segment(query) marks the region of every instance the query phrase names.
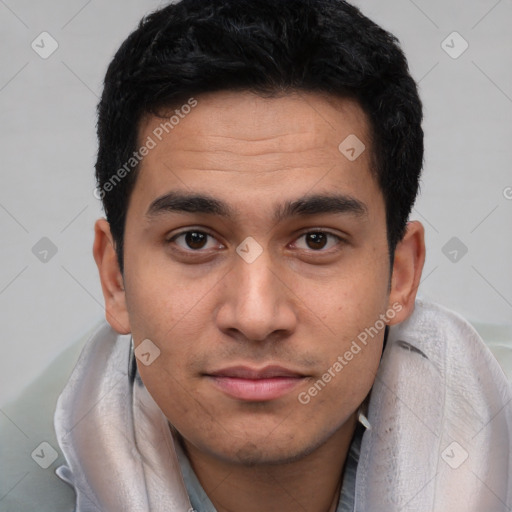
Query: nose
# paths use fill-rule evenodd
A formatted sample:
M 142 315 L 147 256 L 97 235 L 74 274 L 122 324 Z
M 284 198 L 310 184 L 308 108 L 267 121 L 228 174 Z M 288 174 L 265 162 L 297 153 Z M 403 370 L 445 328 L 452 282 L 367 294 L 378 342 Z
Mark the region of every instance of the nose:
M 289 336 L 295 330 L 297 322 L 297 309 L 296 299 L 289 285 L 278 271 L 272 269 L 272 262 L 265 250 L 255 261 L 249 263 L 236 256 L 233 270 L 226 275 L 223 284 L 224 288 L 223 301 L 218 310 L 216 320 L 219 329 L 226 334 L 243 341 L 262 341 Z

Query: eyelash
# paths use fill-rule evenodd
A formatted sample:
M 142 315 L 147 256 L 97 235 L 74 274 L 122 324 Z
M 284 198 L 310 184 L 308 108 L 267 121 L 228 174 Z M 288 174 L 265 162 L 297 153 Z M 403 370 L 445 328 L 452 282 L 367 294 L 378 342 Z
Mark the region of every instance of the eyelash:
M 300 234 L 297 240 L 310 234 L 323 234 L 328 236 L 337 240 L 338 244 L 343 243 L 345 240 L 339 236 L 327 231 L 319 229 L 311 230 Z M 215 237 L 211 234 L 206 231 L 197 229 L 190 229 L 174 235 L 170 238 L 165 240 L 166 244 L 174 243 L 176 239 L 189 233 L 198 233 L 203 234 L 215 239 Z M 186 249 L 180 248 L 180 250 L 184 252 L 196 253 L 207 252 L 203 249 Z M 308 252 L 317 253 L 327 253 L 331 251 L 322 249 L 319 250 L 309 249 Z

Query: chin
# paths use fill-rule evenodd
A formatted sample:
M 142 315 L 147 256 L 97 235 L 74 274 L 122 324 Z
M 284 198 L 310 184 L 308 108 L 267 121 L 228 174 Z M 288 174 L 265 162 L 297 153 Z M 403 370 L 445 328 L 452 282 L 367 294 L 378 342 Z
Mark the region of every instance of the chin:
M 284 430 L 280 432 L 272 431 L 265 435 L 261 429 L 250 431 L 246 431 L 242 434 L 231 435 L 224 431 L 211 439 L 192 443 L 202 451 L 209 452 L 211 456 L 230 464 L 240 464 L 245 466 L 266 465 L 275 465 L 291 463 L 306 457 L 324 443 L 327 439 L 320 433 L 310 433 L 309 436 L 299 435 L 299 431 L 296 426 L 291 430 Z M 220 439 L 221 434 L 224 438 Z

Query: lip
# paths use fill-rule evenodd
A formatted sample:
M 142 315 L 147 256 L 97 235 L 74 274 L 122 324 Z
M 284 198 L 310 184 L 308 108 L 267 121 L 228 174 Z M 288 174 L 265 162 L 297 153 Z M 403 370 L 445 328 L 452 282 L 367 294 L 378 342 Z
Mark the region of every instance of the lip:
M 297 372 L 290 370 L 280 366 L 273 365 L 258 369 L 242 366 L 237 366 L 223 369 L 205 375 L 212 383 L 216 387 L 226 394 L 233 398 L 246 401 L 267 401 L 276 399 L 288 393 L 305 380 L 306 376 Z

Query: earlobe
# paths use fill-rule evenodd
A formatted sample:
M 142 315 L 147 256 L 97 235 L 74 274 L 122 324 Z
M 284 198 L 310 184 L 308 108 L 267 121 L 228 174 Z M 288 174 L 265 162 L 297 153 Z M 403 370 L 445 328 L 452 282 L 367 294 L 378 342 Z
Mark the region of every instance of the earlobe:
M 131 332 L 127 308 L 123 277 L 120 270 L 113 240 L 110 230 L 110 226 L 106 219 L 98 219 L 95 225 L 95 236 L 93 248 L 93 254 L 98 268 L 105 304 L 105 309 L 106 319 L 113 329 L 120 334 L 127 334 Z
M 407 224 L 407 228 L 405 236 L 398 244 L 395 250 L 391 287 L 389 298 L 389 308 L 394 304 L 401 304 L 401 309 L 389 323 L 390 325 L 399 323 L 407 319 L 413 313 L 415 300 L 420 281 L 425 259 L 425 252 L 424 229 L 423 225 L 417 221 L 412 221 Z

